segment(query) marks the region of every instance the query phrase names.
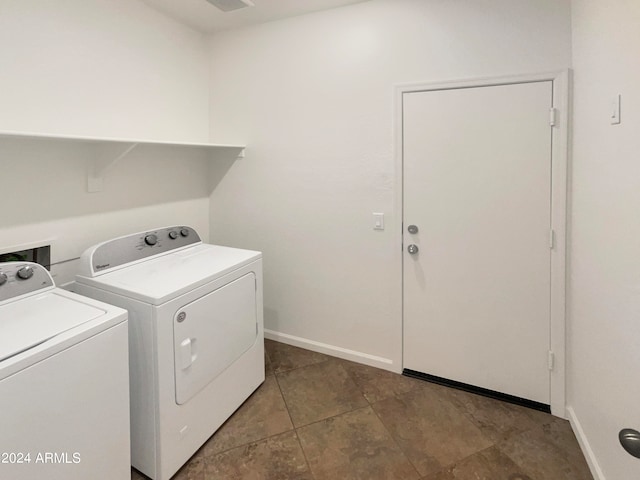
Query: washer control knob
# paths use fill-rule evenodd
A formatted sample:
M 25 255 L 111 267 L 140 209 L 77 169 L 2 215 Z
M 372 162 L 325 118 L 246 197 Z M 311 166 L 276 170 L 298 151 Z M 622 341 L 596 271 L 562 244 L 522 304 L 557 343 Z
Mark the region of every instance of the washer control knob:
M 157 236 L 154 234 L 150 234 L 145 236 L 145 243 L 150 246 L 156 245 L 158 240 Z
M 8 280 L 8 279 L 7 275 L 1 272 L 0 273 L 0 286 L 4 285 Z
M 182 237 L 188 237 L 190 233 L 188 229 L 184 228 L 180 230 L 180 233 Z
M 174 231 L 170 231 L 168 235 L 170 239 L 175 240 L 178 236 L 178 232 Z
M 24 266 L 18 270 L 16 274 L 18 278 L 22 280 L 26 280 L 32 277 L 34 273 L 34 271 L 32 267 L 28 266 Z

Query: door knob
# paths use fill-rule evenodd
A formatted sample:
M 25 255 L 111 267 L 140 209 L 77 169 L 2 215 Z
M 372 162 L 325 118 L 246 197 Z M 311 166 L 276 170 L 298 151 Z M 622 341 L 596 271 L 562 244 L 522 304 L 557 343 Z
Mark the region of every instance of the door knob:
M 619 438 L 620 442 L 625 450 L 631 455 L 635 457 L 640 458 L 640 432 L 632 429 L 627 428 L 620 431 Z
M 417 226 L 415 225 L 409 225 L 408 227 L 408 231 L 410 234 L 414 234 L 418 233 L 419 230 Z
M 412 244 L 407 247 L 407 249 L 408 253 L 412 255 L 417 254 L 419 250 L 418 246 L 414 244 Z

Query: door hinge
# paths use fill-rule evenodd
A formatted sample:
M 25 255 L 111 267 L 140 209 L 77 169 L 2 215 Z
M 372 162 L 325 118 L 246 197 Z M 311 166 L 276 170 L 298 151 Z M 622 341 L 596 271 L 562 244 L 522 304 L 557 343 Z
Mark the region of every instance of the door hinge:
M 552 249 L 554 248 L 555 242 L 555 233 L 553 229 L 551 229 L 549 233 L 549 248 Z
M 548 351 L 548 367 L 549 371 L 552 371 L 554 369 L 555 363 L 555 356 L 553 352 L 552 351 Z
M 549 117 L 550 122 L 550 126 L 556 126 L 557 120 L 557 109 L 553 107 L 551 107 L 550 110 L 550 119 Z

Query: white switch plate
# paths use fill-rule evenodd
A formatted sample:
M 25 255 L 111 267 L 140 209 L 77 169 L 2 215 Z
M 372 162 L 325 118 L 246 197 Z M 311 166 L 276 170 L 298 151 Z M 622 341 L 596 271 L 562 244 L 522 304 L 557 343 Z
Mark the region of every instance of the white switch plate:
M 376 230 L 384 230 L 384 213 L 375 213 L 374 211 L 373 215 L 374 219 L 374 224 L 373 229 Z
M 616 95 L 613 100 L 612 102 L 611 109 L 611 124 L 613 125 L 620 124 L 621 122 L 620 113 L 621 95 Z

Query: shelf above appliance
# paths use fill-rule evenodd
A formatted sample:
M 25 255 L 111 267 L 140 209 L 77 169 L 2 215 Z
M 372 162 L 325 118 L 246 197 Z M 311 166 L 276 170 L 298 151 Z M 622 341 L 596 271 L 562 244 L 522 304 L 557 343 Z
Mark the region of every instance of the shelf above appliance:
M 92 147 L 92 157 L 88 160 L 90 164 L 87 172 L 87 191 L 92 192 L 102 191 L 104 178 L 107 173 L 137 147 L 142 145 L 161 146 L 200 150 L 213 153 L 220 153 L 237 158 L 244 158 L 245 145 L 202 143 L 157 141 L 152 140 L 109 138 L 43 134 L 28 132 L 0 131 L 0 139 L 14 139 L 46 141 L 65 143 L 86 144 Z

